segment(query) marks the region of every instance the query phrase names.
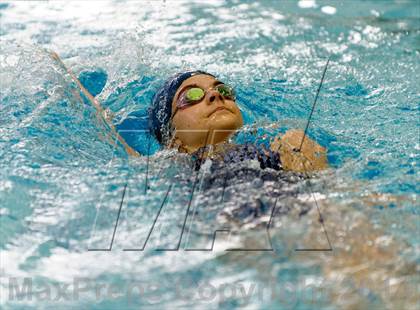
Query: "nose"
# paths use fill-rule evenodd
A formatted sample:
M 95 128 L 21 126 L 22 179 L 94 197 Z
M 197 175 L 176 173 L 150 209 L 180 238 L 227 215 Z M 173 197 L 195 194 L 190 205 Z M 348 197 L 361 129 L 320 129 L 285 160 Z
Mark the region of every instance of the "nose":
M 213 104 L 217 102 L 218 101 L 222 102 L 224 101 L 223 98 L 219 92 L 215 90 L 209 90 L 207 96 L 207 104 Z

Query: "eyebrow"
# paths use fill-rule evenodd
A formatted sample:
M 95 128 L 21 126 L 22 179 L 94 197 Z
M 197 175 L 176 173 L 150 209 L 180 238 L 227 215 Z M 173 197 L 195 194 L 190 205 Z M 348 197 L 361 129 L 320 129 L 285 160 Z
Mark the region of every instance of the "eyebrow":
M 181 94 L 187 89 L 193 87 L 201 87 L 195 83 L 193 84 L 187 85 L 182 88 L 178 94 L 177 98 L 175 99 L 178 100 Z M 220 84 L 224 84 L 224 83 L 218 80 L 215 80 L 212 85 L 212 87 L 213 87 Z
M 217 80 L 213 83 L 212 87 L 213 87 L 220 84 L 224 84 L 224 83 L 218 80 Z

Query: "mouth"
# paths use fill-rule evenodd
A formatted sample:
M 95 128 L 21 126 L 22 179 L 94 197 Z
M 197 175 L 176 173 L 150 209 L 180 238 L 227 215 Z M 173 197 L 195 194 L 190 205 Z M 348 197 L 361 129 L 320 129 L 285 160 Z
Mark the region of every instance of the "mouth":
M 223 111 L 223 110 L 233 113 L 231 110 L 223 106 L 219 106 L 221 107 L 218 107 L 211 112 L 208 116 L 209 117 L 215 113 L 219 111 Z

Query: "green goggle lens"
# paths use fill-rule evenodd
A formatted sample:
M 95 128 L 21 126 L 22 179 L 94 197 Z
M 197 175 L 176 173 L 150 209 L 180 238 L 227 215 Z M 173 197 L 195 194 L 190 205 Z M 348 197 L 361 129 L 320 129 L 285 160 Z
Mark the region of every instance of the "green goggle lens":
M 186 94 L 186 98 L 190 101 L 196 101 L 202 99 L 204 95 L 205 94 L 203 89 L 195 87 L 188 90 Z
M 234 97 L 233 92 L 233 90 L 229 87 L 225 85 L 221 85 L 217 87 L 217 89 L 221 95 L 228 98 L 232 98 Z
M 206 93 L 202 88 L 198 87 L 193 87 L 189 89 L 188 89 L 184 96 L 180 101 L 178 105 L 180 108 L 185 107 L 191 104 L 197 103 L 203 99 Z M 215 88 L 223 97 L 231 100 L 235 100 L 235 95 L 233 89 L 226 85 L 222 84 L 215 87 Z

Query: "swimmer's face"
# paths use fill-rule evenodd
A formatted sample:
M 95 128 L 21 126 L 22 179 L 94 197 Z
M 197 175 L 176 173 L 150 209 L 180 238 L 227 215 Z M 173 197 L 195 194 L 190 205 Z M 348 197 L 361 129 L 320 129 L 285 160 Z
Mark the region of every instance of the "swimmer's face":
M 172 126 L 175 131 L 175 140 L 189 151 L 193 151 L 206 144 L 206 137 L 209 144 L 215 144 L 225 140 L 238 129 L 243 125 L 243 119 L 239 108 L 233 99 L 228 99 L 220 94 L 218 90 L 212 89 L 216 86 L 223 83 L 208 75 L 200 74 L 191 77 L 184 81 L 178 89 L 174 97 L 172 104 Z M 181 108 L 177 107 L 177 103 L 186 93 L 191 87 L 197 87 L 202 88 L 205 92 L 204 97 L 197 103 Z

